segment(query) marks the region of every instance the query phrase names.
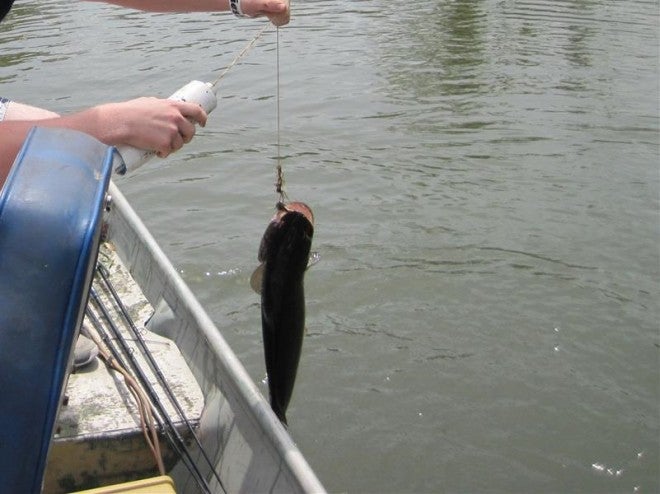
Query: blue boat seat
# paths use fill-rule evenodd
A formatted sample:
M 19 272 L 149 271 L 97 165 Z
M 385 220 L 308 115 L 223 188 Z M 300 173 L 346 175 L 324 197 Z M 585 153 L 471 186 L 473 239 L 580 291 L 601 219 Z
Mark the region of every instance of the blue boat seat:
M 110 178 L 114 149 L 83 133 L 64 129 L 33 128 L 16 159 L 0 195 L 0 491 L 15 493 L 40 493 L 49 448 L 76 337 L 80 329 L 98 251 L 103 205 Z

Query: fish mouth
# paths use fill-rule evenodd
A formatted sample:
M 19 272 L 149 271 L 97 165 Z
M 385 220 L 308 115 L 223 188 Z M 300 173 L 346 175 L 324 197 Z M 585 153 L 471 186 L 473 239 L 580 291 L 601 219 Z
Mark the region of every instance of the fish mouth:
M 309 206 L 302 202 L 294 202 L 288 203 L 278 202 L 276 206 L 277 212 L 273 220 L 278 221 L 289 212 L 296 212 L 301 214 L 308 220 L 311 225 L 314 225 L 314 218 L 312 210 Z

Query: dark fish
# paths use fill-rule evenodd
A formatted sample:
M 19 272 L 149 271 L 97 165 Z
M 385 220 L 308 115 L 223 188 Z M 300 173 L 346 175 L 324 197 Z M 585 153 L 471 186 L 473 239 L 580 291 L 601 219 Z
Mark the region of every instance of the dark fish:
M 271 407 L 282 423 L 286 424 L 286 410 L 290 401 L 296 377 L 305 327 L 304 275 L 308 265 L 313 234 L 313 215 L 311 209 L 302 202 L 294 202 L 286 204 L 279 202 L 277 206 L 277 212 L 266 229 L 260 245 L 258 258 L 261 264 L 252 276 L 251 283 L 254 289 L 261 293 L 261 306 L 262 328 Z

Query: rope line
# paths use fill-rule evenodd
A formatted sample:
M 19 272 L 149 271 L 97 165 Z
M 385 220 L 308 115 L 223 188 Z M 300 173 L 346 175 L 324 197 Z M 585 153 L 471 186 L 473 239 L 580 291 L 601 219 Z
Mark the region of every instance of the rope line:
M 279 202 L 284 202 L 287 196 L 283 189 L 284 185 L 281 151 L 281 133 L 280 90 L 280 71 L 279 28 L 278 26 L 276 29 L 276 109 L 277 131 L 277 154 L 276 177 L 275 187 L 279 197 Z
M 270 26 L 270 22 L 265 25 L 260 29 L 254 37 L 235 57 L 229 64 L 211 84 L 213 88 L 216 88 L 219 83 L 233 66 L 237 64 L 244 56 L 254 45 L 263 34 Z

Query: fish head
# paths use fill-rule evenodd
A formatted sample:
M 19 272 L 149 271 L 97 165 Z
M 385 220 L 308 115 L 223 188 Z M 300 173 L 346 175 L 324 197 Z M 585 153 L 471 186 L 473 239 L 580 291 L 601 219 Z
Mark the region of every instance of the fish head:
M 269 247 L 277 236 L 277 231 L 278 233 L 288 220 L 284 220 L 288 213 L 297 213 L 293 216 L 303 217 L 307 220 L 302 226 L 305 234 L 311 239 L 314 232 L 314 217 L 311 208 L 303 202 L 289 202 L 291 203 L 278 202 L 276 205 L 276 211 L 267 228 L 263 236 L 260 244 L 258 257 L 260 264 L 254 271 L 250 278 L 250 284 L 255 292 L 260 293 L 265 265 L 264 264 Z M 318 261 L 318 255 L 316 252 L 313 257 L 307 260 L 307 267 L 314 264 Z M 290 217 L 291 220 L 296 221 L 296 219 Z M 297 221 L 300 227 L 301 222 Z
M 273 216 L 273 221 L 279 221 L 283 217 L 289 212 L 297 212 L 303 215 L 309 222 L 313 227 L 314 223 L 314 218 L 312 210 L 309 206 L 302 202 L 292 202 L 288 203 L 278 202 L 276 206 L 276 213 L 274 217 Z

